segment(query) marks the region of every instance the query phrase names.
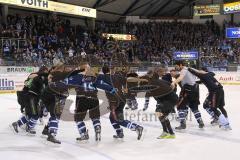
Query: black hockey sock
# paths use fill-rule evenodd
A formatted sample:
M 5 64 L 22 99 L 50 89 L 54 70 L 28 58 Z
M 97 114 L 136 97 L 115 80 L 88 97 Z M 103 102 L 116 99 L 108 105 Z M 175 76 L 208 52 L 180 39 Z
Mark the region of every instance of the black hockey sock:
M 226 110 L 224 109 L 226 108 L 221 107 L 219 108 L 223 115 L 227 118 L 228 118 L 228 115 Z
M 170 123 L 169 119 L 166 119 L 165 122 L 166 126 L 168 130 L 168 134 L 169 132 L 172 136 L 174 133 Z
M 167 133 L 168 133 L 167 124 L 166 126 L 166 121 L 162 121 L 164 122 L 161 121 L 162 127 L 163 127 L 163 131 Z
M 163 131 L 167 133 L 168 133 L 168 129 L 167 128 L 165 116 L 161 116 L 160 118 L 159 116 L 159 119 L 163 128 Z
M 218 118 L 221 114 L 221 112 L 216 108 L 212 108 L 212 109 L 214 113 L 214 116 L 215 114 Z

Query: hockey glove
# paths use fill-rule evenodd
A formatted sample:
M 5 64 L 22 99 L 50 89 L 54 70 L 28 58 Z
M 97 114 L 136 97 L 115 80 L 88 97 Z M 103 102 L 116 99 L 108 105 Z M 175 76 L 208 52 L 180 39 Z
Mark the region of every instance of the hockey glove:
M 114 88 L 109 92 L 112 94 L 116 94 L 118 90 L 116 89 L 118 88 Z

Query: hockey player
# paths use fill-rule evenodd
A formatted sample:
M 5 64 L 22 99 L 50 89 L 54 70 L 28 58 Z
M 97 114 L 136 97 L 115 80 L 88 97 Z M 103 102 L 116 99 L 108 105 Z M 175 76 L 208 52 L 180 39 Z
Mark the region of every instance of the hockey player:
M 171 85 L 172 81 L 172 77 L 175 77 L 176 73 L 172 73 L 176 71 L 171 70 L 170 73 L 167 73 L 166 71 L 167 69 L 163 67 L 161 68 L 155 68 L 155 70 L 154 71 L 150 70 L 147 74 L 146 76 L 151 77 L 157 80 L 157 79 L 161 79 L 166 81 L 170 83 Z M 149 104 L 149 100 L 148 93 L 147 91 L 145 98 L 145 102 L 144 106 L 143 111 L 147 110 Z M 174 90 L 175 94 L 177 90 L 177 86 L 175 86 Z M 173 107 L 172 113 L 176 113 L 174 108 Z
M 175 138 L 175 134 L 171 126 L 170 122 L 168 118 L 168 115 L 171 113 L 175 106 L 177 102 L 178 97 L 174 91 L 172 91 L 172 92 L 164 96 L 160 97 L 155 97 L 155 99 L 157 102 L 156 110 L 156 114 L 158 117 L 162 125 L 163 130 L 162 134 L 157 138 L 159 139 L 173 139 Z
M 48 116 L 48 112 L 45 105 L 44 104 L 40 98 L 39 105 L 40 110 L 39 113 L 39 119 L 40 125 L 44 125 L 44 122 L 43 117 L 47 117 Z
M 41 99 L 43 103 L 47 108 L 50 114 L 50 117 L 48 123 L 44 128 L 42 132 L 43 135 L 47 135 L 48 136 L 47 141 L 49 141 L 53 143 L 61 144 L 61 142 L 60 141 L 56 139 L 57 132 L 58 130 L 59 122 L 63 109 L 65 105 L 65 102 L 69 94 L 68 91 L 68 86 L 62 82 L 64 76 L 68 76 L 74 72 L 71 72 L 72 69 L 68 69 L 68 72 L 64 71 L 66 67 L 54 66 L 50 71 L 50 73 L 48 77 L 48 87 L 45 88 L 43 93 L 41 97 Z
M 215 74 L 212 72 L 208 72 L 207 69 L 201 70 L 194 69 L 192 68 L 188 68 L 188 71 L 197 76 L 200 80 L 207 88 L 209 93 L 204 102 L 203 106 L 206 111 L 214 118 L 214 121 L 218 120 L 221 127 L 222 127 L 225 129 L 231 129 L 228 119 L 228 115 L 227 112 L 224 107 L 225 106 L 224 93 L 223 86 L 214 78 Z M 210 122 L 213 123 L 215 122 Z
M 194 114 L 195 118 L 197 121 L 199 125 L 199 128 L 203 128 L 204 126 L 204 124 L 202 120 L 201 114 L 198 109 L 199 101 L 199 88 L 197 84 L 196 83 L 196 76 L 189 72 L 183 61 L 177 61 L 176 64 L 176 69 L 179 70 L 180 70 L 180 76 L 174 81 L 173 81 L 171 85 L 173 89 L 180 81 L 182 86 L 181 90 L 177 107 L 179 116 L 180 124 L 180 126 L 175 128 L 178 130 L 186 129 L 186 119 L 188 112 L 188 105 Z
M 127 103 L 127 107 L 125 109 L 137 110 L 138 108 L 138 103 L 136 99 L 136 95 L 137 97 L 136 93 L 130 92 L 131 91 L 127 92 L 127 100 L 126 98 Z M 129 79 L 133 78 L 137 78 L 138 76 L 139 75 L 135 72 L 133 71 L 129 71 L 131 72 L 127 73 L 126 77 Z M 135 86 L 138 85 L 134 82 L 132 82 L 126 81 L 128 89 L 129 88 L 133 86 Z
M 26 125 L 26 130 L 28 133 L 33 135 L 36 134 L 35 127 L 35 126 L 39 117 L 39 107 L 38 102 L 39 104 L 39 98 L 41 94 L 43 89 L 47 86 L 47 82 L 48 70 L 45 66 L 45 68 L 41 69 L 41 72 L 38 72 L 38 74 L 28 81 L 26 86 L 24 87 L 26 91 L 23 102 L 25 109 L 25 116 L 21 117 L 17 122 L 12 123 L 12 127 L 13 127 L 15 132 L 18 133 L 18 127 L 22 127 L 25 123 Z
M 65 104 L 65 102 L 68 96 L 68 93 L 61 94 L 59 93 L 54 92 L 51 88 L 51 85 L 45 89 L 41 98 L 43 102 L 46 106 L 50 114 L 50 117 L 47 125 L 45 126 L 43 131 L 42 134 L 48 136 L 47 141 L 49 141 L 55 143 L 61 144 L 62 143 L 58 140 L 56 138 L 60 118 Z M 51 84 L 53 85 L 60 85 L 62 84 L 54 83 L 56 84 Z M 58 86 L 59 88 L 60 89 L 64 88 L 59 86 Z M 67 90 L 66 91 L 67 93 Z
M 117 88 L 117 94 L 113 95 L 106 92 L 106 94 L 109 104 L 110 110 L 110 114 L 109 118 L 112 125 L 116 132 L 116 135 L 112 136 L 115 138 L 123 138 L 124 136 L 123 129 L 120 127 L 122 126 L 129 129 L 133 131 L 136 131 L 137 135 L 137 139 L 140 140 L 142 135 L 143 129 L 143 127 L 139 125 L 128 120 L 125 120 L 124 118 L 124 114 L 123 112 L 126 101 L 125 94 L 124 96 L 123 90 L 126 86 L 126 78 L 123 74 L 119 73 L 121 72 L 117 73 L 110 74 L 110 70 L 108 66 L 104 66 L 101 71 L 105 74 L 103 76 L 102 74 L 102 79 L 109 84 L 110 84 Z
M 175 134 L 171 126 L 170 122 L 168 118 L 169 113 L 171 113 L 175 106 L 178 98 L 176 93 L 175 90 L 173 90 L 163 95 L 158 95 L 158 93 L 160 93 L 158 89 L 154 91 L 147 92 L 149 97 L 152 95 L 157 102 L 156 109 L 156 114 L 160 121 L 162 126 L 163 130 L 162 134 L 157 138 L 160 139 L 173 139 L 175 138 Z M 171 75 L 165 72 L 165 68 L 161 68 L 159 69 L 155 69 L 155 70 L 152 75 L 150 75 L 144 76 L 149 80 L 149 84 L 154 84 L 151 82 L 165 83 L 170 87 L 171 82 L 170 84 L 172 78 Z M 163 80 L 165 81 L 160 81 L 159 78 L 160 77 Z M 155 92 L 154 94 L 152 93 Z
M 72 76 L 84 70 L 75 70 L 75 68 L 67 67 L 62 64 L 58 64 L 58 65 L 52 67 L 49 72 L 48 81 L 48 87 L 45 88 L 43 93 L 41 97 L 41 99 L 43 103 L 47 108 L 49 110 L 50 116 L 48 123 L 44 128 L 42 132 L 43 135 L 47 135 L 48 136 L 47 141 L 49 141 L 53 143 L 61 144 L 61 142 L 60 141 L 56 139 L 56 137 L 58 130 L 59 122 L 63 109 L 65 105 L 65 102 L 69 94 L 69 89 L 67 85 L 65 84 L 63 80 L 68 76 Z
M 95 131 L 95 140 L 100 142 L 101 138 L 101 129 L 100 118 L 99 101 L 97 95 L 97 88 L 99 88 L 107 91 L 112 94 L 115 94 L 116 90 L 111 86 L 103 82 L 103 81 L 100 77 L 96 77 L 96 74 L 93 73 L 88 63 L 82 64 L 82 68 L 84 68 L 84 71 L 72 76 L 71 76 L 64 80 L 67 85 L 71 85 L 76 87 L 76 91 L 77 95 L 76 100 L 76 106 L 75 110 L 74 119 L 77 125 L 78 130 L 80 134 L 80 137 L 76 139 L 79 141 L 90 139 L 84 122 L 84 119 L 87 113 L 88 110 L 89 112 L 89 116 L 92 120 Z
M 20 109 L 21 113 L 24 113 L 25 106 L 25 102 L 24 104 L 26 98 L 25 96 L 28 92 L 29 85 L 30 85 L 33 79 L 34 78 L 40 74 L 44 73 L 48 71 L 48 68 L 44 66 L 40 67 L 40 68 L 38 72 L 34 72 L 30 74 L 26 80 L 25 80 L 23 89 L 21 91 L 17 91 L 17 98 L 18 102 L 21 107 Z
M 145 101 L 143 109 L 143 111 L 146 111 L 148 108 L 150 100 L 150 95 L 149 97 L 148 92 L 146 92 L 145 97 Z M 150 77 L 157 79 L 159 79 L 159 78 L 158 74 L 154 73 L 154 71 L 150 70 L 150 72 L 149 70 L 145 76 L 149 78 Z M 156 77 L 153 77 L 154 76 Z

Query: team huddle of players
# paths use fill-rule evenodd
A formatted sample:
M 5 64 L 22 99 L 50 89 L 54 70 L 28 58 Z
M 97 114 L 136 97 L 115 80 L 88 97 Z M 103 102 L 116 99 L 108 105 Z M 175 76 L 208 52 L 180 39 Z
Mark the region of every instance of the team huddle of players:
M 228 116 L 224 106 L 224 93 L 222 85 L 214 78 L 214 73 L 185 67 L 184 63 L 180 61 L 176 63 L 176 70 L 181 71 L 178 76 L 174 70 L 169 73 L 163 68 L 156 68 L 150 71 L 145 75 L 139 76 L 135 73 L 124 70 L 120 70 L 106 65 L 102 66 L 101 73 L 94 72 L 87 62 L 81 63 L 79 67 L 67 67 L 63 65 L 59 65 L 55 66 L 50 69 L 46 67 L 41 67 L 37 73 L 32 73 L 25 82 L 23 90 L 17 92 L 18 102 L 21 106 L 21 110 L 24 114 L 20 119 L 10 125 L 16 133 L 19 133 L 19 129 L 23 130 L 31 135 L 36 135 L 35 129 L 38 119 L 42 116 L 43 110 L 47 110 L 51 114 L 47 124 L 43 129 L 42 134 L 47 136 L 47 141 L 58 144 L 62 143 L 56 137 L 60 118 L 67 98 L 68 98 L 70 90 L 74 89 L 76 92 L 76 100 L 74 118 L 76 124 L 80 135 L 76 140 L 81 141 L 90 139 L 84 120 L 88 112 L 89 117 L 92 121 L 95 133 L 95 140 L 100 142 L 101 136 L 100 107 L 98 93 L 98 89 L 104 90 L 108 101 L 108 106 L 110 113 L 109 119 L 116 133 L 113 137 L 122 139 L 124 136 L 123 130 L 120 126 L 125 127 L 137 133 L 137 139 L 140 140 L 142 136 L 144 128 L 140 125 L 124 119 L 124 108 L 127 103 L 130 108 L 137 109 L 137 104 L 136 97 L 138 92 L 145 92 L 145 102 L 143 110 L 147 110 L 151 96 L 157 101 L 156 109 L 156 113 L 161 123 L 164 132 L 157 138 L 162 139 L 166 139 L 175 138 L 175 134 L 168 119 L 168 115 L 177 107 L 180 125 L 174 129 L 179 130 L 186 129 L 186 119 L 188 112 L 188 106 L 192 111 L 196 119 L 199 124 L 199 128 L 203 128 L 204 124 L 198 109 L 199 101 L 199 89 L 196 77 L 208 88 L 209 94 L 204 103 L 204 108 L 210 114 L 213 119 L 212 124 L 218 123 L 222 128 L 231 129 L 228 120 Z M 179 97 L 176 93 L 176 88 L 178 84 L 182 87 Z M 173 77 L 176 80 L 172 81 Z

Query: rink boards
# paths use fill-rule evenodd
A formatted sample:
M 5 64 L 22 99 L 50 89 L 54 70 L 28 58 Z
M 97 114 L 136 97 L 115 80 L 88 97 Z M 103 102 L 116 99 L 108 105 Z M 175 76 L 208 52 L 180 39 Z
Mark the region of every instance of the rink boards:
M 15 70 L 15 72 L 6 72 L 2 70 L 0 70 L 0 94 L 3 93 L 14 93 L 17 91 L 22 89 L 24 85 L 24 82 L 30 74 L 28 70 L 23 70 Z M 225 85 L 240 85 L 240 72 L 215 72 L 217 80 L 220 82 Z M 143 75 L 147 73 L 145 72 L 138 72 L 139 75 Z M 34 72 L 36 70 L 35 68 Z

